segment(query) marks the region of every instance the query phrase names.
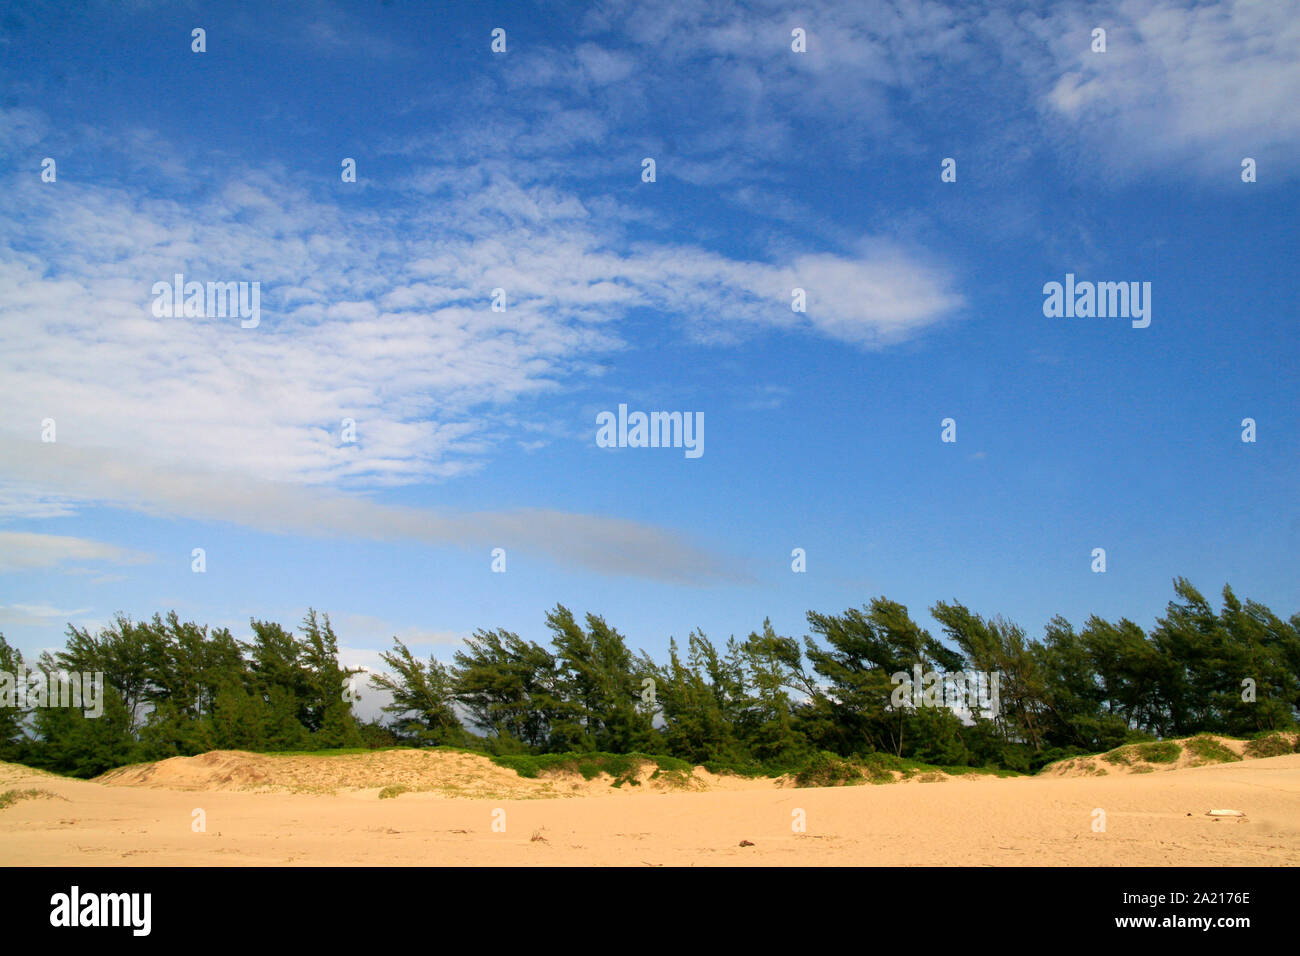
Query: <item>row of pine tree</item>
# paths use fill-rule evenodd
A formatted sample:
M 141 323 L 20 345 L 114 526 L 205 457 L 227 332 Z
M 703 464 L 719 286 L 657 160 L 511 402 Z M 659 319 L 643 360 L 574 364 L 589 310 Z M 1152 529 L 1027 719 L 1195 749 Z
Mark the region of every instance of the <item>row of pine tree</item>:
M 1135 740 L 1213 732 L 1242 736 L 1295 727 L 1300 710 L 1300 613 L 1285 621 L 1255 601 L 1241 602 L 1227 586 L 1218 612 L 1181 577 L 1165 613 L 1149 633 L 1128 619 L 1112 622 L 1093 616 L 1078 630 L 1061 617 L 1053 618 L 1040 641 L 1000 617 L 984 618 L 959 603 L 940 602 L 930 609 L 945 641 L 920 628 L 903 605 L 883 598 L 839 615 L 808 613 L 809 637 L 781 637 L 766 620 L 761 631 L 720 644 L 697 632 L 670 644 L 666 661 L 631 652 L 624 636 L 593 613 L 580 619 L 561 605 L 546 615 L 547 645 L 501 630 L 477 630 L 450 662 L 418 659 L 400 640 L 382 656 L 387 669 L 367 679 L 392 697 L 385 720 L 361 723 L 352 710 L 366 679 L 339 664 L 339 643 L 327 616 L 310 611 L 295 634 L 272 622 L 252 620 L 250 641 L 169 615 L 138 622 L 122 616 L 96 634 L 69 626 L 65 648 L 28 665 L 44 672 L 103 672 L 106 686 L 103 715 L 93 719 L 74 707 L 0 707 L 0 758 L 86 777 L 123 764 L 227 748 L 271 752 L 407 745 L 448 745 L 497 754 L 592 752 L 661 754 L 741 772 L 796 771 L 821 753 L 850 758 L 880 752 L 939 765 L 1033 770 L 1063 756 L 1101 751 Z M 998 674 L 998 712 L 959 714 L 944 706 L 897 706 L 895 673 L 921 671 Z M 22 673 L 24 660 L 0 635 L 0 672 Z

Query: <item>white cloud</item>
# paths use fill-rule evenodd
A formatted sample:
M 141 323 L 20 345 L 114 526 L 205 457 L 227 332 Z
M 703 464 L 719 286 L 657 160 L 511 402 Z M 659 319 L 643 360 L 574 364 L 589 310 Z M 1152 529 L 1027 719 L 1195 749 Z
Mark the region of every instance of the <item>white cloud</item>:
M 797 328 L 860 344 L 882 344 L 915 333 L 952 313 L 961 304 L 944 269 L 883 243 L 858 256 L 808 255 L 781 262 L 740 261 L 697 246 L 642 242 L 620 219 L 594 221 L 579 197 L 550 186 L 523 187 L 498 168 L 435 167 L 422 175 L 438 195 L 385 213 L 341 209 L 310 197 L 281 170 L 251 171 L 214 184 L 212 193 L 190 205 L 138 195 L 123 188 L 12 180 L 13 215 L 0 222 L 0 402 L 8 413 L 0 433 L 27 440 L 47 417 L 57 421 L 58 443 L 125 451 L 153 463 L 274 481 L 368 489 L 469 473 L 483 466 L 498 442 L 512 438 L 500 427 L 510 406 L 530 396 L 573 386 L 623 343 L 618 321 L 635 308 L 658 308 L 698 340 L 727 341 L 767 328 Z M 152 285 L 178 273 L 188 280 L 260 282 L 262 325 L 243 330 L 237 318 L 154 318 Z M 803 318 L 789 308 L 793 285 L 808 285 L 815 307 Z M 491 312 L 490 295 L 499 286 L 507 291 L 508 312 Z M 356 420 L 357 443 L 340 441 L 344 418 Z M 0 502 L 13 499 L 13 476 L 0 473 L 8 488 Z M 66 506 L 46 497 L 45 514 Z
M 30 532 L 0 531 L 0 572 L 11 572 L 53 569 L 76 562 L 106 562 L 118 564 L 132 564 L 147 561 L 148 556 L 106 543 L 83 538 Z
M 635 58 L 623 52 L 607 50 L 591 43 L 584 43 L 577 48 L 576 57 L 592 83 L 601 86 L 626 80 L 636 67 Z
M 1023 60 L 1039 84 L 1042 108 L 1055 133 L 1069 142 L 1079 137 L 1088 144 L 1097 163 L 1106 167 L 1163 168 L 1181 164 L 1199 173 L 1233 182 L 1243 155 L 1271 163 L 1274 173 L 1295 175 L 1295 149 L 1300 142 L 1300 112 L 1294 104 L 1300 85 L 1300 3 L 1234 0 L 1213 4 L 1184 5 L 1154 0 L 1128 0 L 1088 11 L 1059 7 L 1035 27 L 1046 53 Z M 1092 28 L 1107 28 L 1107 52 L 1090 51 Z
M 544 509 L 457 513 L 382 504 L 357 496 L 291 483 L 261 480 L 230 472 L 217 473 L 162 463 L 139 452 L 0 440 L 0 473 L 9 473 L 88 502 L 100 502 L 157 516 L 229 521 L 268 532 L 314 536 L 341 536 L 382 541 L 414 541 L 432 545 L 485 550 L 498 546 L 544 555 L 568 567 L 696 585 L 749 580 L 747 573 L 725 557 L 701 549 L 675 533 L 630 520 Z M 10 539 L 20 545 L 29 538 L 48 551 L 63 541 L 63 555 L 125 559 L 126 552 L 93 542 L 80 542 L 99 550 L 77 551 L 73 544 L 81 539 L 40 540 L 54 536 L 35 535 Z
M 691 104 L 681 123 L 696 126 L 691 149 L 698 168 L 709 170 L 711 181 L 744 178 L 799 149 L 793 121 L 813 115 L 846 163 L 865 148 L 912 149 L 911 130 L 919 109 L 940 118 L 976 89 L 989 114 L 967 114 L 1000 144 L 1009 130 L 1073 156 L 1084 148 L 1088 166 L 1126 172 L 1188 167 L 1201 176 L 1226 177 L 1242 155 L 1265 156 L 1276 175 L 1295 176 L 1300 114 L 1293 103 L 1300 84 L 1300 4 L 1293 0 L 1227 0 L 1213 4 L 1145 0 L 1031 5 L 1026 10 L 926 0 L 845 3 L 817 0 L 791 7 L 782 0 L 758 0 L 745 6 L 673 0 L 614 0 L 586 20 L 590 37 L 631 39 L 635 75 L 655 79 L 652 104 Z M 576 71 L 556 70 L 529 78 L 554 88 L 583 88 L 587 79 Z M 612 105 L 640 103 L 625 83 L 606 92 Z M 789 33 L 795 25 L 807 30 L 808 53 L 792 54 Z M 1107 28 L 1107 52 L 1091 52 L 1091 30 Z M 700 154 L 714 151 L 732 161 L 707 164 Z M 858 145 L 865 130 L 877 147 Z M 553 51 L 550 58 L 563 62 L 565 51 Z
M 88 613 L 92 609 L 87 608 L 64 610 L 47 605 L 14 604 L 6 606 L 0 605 L 0 627 L 26 627 L 31 626 L 46 627 L 52 623 L 63 623 Z
M 29 109 L 14 108 L 0 110 L 0 153 L 16 154 L 31 149 L 48 136 L 50 125 L 43 113 Z
M 800 330 L 871 348 L 910 336 L 953 314 L 963 304 L 945 268 L 881 239 L 848 254 L 792 254 L 771 262 L 738 260 L 698 245 L 646 241 L 634 217 L 593 213 L 578 194 L 555 185 L 518 180 L 511 162 L 470 162 L 418 167 L 390 208 L 345 208 L 307 192 L 284 168 L 205 172 L 208 188 L 179 201 L 127 187 L 14 175 L 6 186 L 11 213 L 0 221 L 0 457 L 0 517 L 51 517 L 90 502 L 297 533 L 341 533 L 472 546 L 509 539 L 572 565 L 674 580 L 705 581 L 733 577 L 712 557 L 650 527 L 593 516 L 542 511 L 453 517 L 391 509 L 337 492 L 365 492 L 473 473 L 502 451 L 537 438 L 517 421 L 519 403 L 602 374 L 601 360 L 625 347 L 619 326 L 633 310 L 658 310 L 695 342 L 730 343 L 771 328 Z M 260 283 L 261 324 L 241 329 L 239 317 L 155 317 L 153 286 L 181 273 L 187 281 Z M 594 113 L 571 109 L 549 119 L 569 146 L 603 134 Z M 588 71 L 612 77 L 623 60 L 590 46 L 581 59 Z M 167 144 L 146 131 L 133 130 L 124 148 L 148 143 L 150 156 L 168 155 Z M 8 111 L 0 129 L 39 127 L 43 117 Z M 807 315 L 789 309 L 793 286 L 808 288 Z M 45 418 L 57 422 L 57 443 L 35 443 Z M 508 311 L 491 311 L 492 289 L 506 289 Z M 354 419 L 357 442 L 342 441 L 342 420 Z
M 377 660 L 376 650 L 389 651 L 394 636 L 411 649 L 416 656 L 427 656 L 431 649 L 440 660 L 449 657 L 451 652 L 461 647 L 467 635 L 449 631 L 435 631 L 415 626 L 400 627 L 384 619 L 369 615 L 346 613 L 332 618 L 336 631 L 346 634 L 348 643 L 371 655 Z

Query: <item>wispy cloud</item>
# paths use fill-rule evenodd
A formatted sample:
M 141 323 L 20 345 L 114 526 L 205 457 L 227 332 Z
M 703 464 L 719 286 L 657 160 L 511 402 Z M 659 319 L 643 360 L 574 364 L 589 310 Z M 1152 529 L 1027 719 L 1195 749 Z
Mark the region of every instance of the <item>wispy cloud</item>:
M 1108 170 L 1186 169 L 1232 183 L 1242 157 L 1249 155 L 1270 166 L 1270 176 L 1296 175 L 1296 147 L 1300 142 L 1300 112 L 1295 107 L 1295 93 L 1300 87 L 1300 4 L 1286 0 L 1268 4 L 1235 0 L 1212 4 L 1181 4 L 1158 0 L 1126 0 L 1085 9 L 1060 4 L 1036 21 L 1024 18 L 1042 45 L 1020 44 L 1020 61 L 1038 91 L 1038 105 L 1058 142 L 1087 147 L 1089 162 Z M 1091 30 L 1099 27 L 1108 30 L 1105 54 L 1091 51 Z
M 286 171 L 239 170 L 187 204 L 118 187 L 12 177 L 13 214 L 0 223 L 0 398 L 9 413 L 0 433 L 8 436 L 0 472 L 11 516 L 39 478 L 27 515 L 67 513 L 64 495 L 299 530 L 339 525 L 320 510 L 291 521 L 300 498 L 287 485 L 367 491 L 472 473 L 507 443 L 536 441 L 536 428 L 514 426 L 516 405 L 533 396 L 577 386 L 624 345 L 619 321 L 637 309 L 663 312 L 687 340 L 726 344 L 773 329 L 799 330 L 870 348 L 897 342 L 955 314 L 964 302 L 948 270 L 919 251 L 876 237 L 843 252 L 794 253 L 775 261 L 744 261 L 692 244 L 648 241 L 618 218 L 596 218 L 580 195 L 552 186 L 521 185 L 503 168 L 454 165 L 425 167 L 412 178 L 428 195 L 381 211 L 347 210 L 296 185 Z M 441 541 L 526 540 L 563 560 L 651 575 L 715 577 L 712 562 L 645 528 L 585 516 L 536 513 L 527 517 L 418 518 L 413 537 Z M 259 328 L 243 330 L 234 318 L 155 318 L 152 284 L 171 281 L 176 272 L 193 281 L 260 281 L 263 318 Z M 245 483 L 257 501 L 284 500 L 285 508 L 251 506 L 217 476 Z M 47 418 L 57 423 L 57 444 L 30 444 Z M 397 535 L 407 519 L 375 511 L 376 526 Z M 791 312 L 793 287 L 807 289 L 808 312 Z M 341 441 L 343 419 L 356 421 L 357 442 Z M 490 309 L 495 288 L 506 290 L 507 312 Z
M 1300 115 L 1292 103 L 1300 81 L 1300 6 L 1293 0 L 1266 3 L 1235 0 L 1209 4 L 1148 0 L 1033 5 L 1023 10 L 923 0 L 851 3 L 815 0 L 793 7 L 777 0 L 738 5 L 670 0 L 614 0 L 589 12 L 572 50 L 543 50 L 510 63 L 515 87 L 596 97 L 604 114 L 643 114 L 670 108 L 682 116 L 680 137 L 698 181 L 746 180 L 766 167 L 799 156 L 799 125 L 811 116 L 822 122 L 823 154 L 852 165 L 874 151 L 913 151 L 923 147 L 912 135 L 918 109 L 942 118 L 977 89 L 989 112 L 962 116 L 979 127 L 985 145 L 1005 144 L 1006 161 L 1033 162 L 1012 147 L 1025 139 L 1067 157 L 1086 149 L 1086 164 L 1113 173 L 1192 168 L 1202 177 L 1219 177 L 1245 154 L 1267 157 L 1275 175 L 1296 176 Z M 632 77 L 653 78 L 653 94 L 635 82 L 594 89 L 588 65 L 594 42 L 630 42 L 618 65 Z M 807 33 L 807 54 L 791 55 L 791 30 L 799 26 Z M 1099 26 L 1109 31 L 1106 53 L 1091 52 L 1091 31 Z
M 14 604 L 6 606 L 0 605 L 0 626 L 9 627 L 47 627 L 52 624 L 67 622 L 75 618 L 80 618 L 92 609 L 88 608 L 64 610 L 47 605 Z
M 340 615 L 335 615 L 332 622 L 337 630 L 346 635 L 349 645 L 363 649 L 387 650 L 391 648 L 393 638 L 397 638 L 419 656 L 433 648 L 441 658 L 450 650 L 461 647 L 467 635 L 450 631 L 440 631 L 414 626 L 400 627 L 382 618 L 362 614 L 347 613 Z
M 229 472 L 207 472 L 160 464 L 135 452 L 0 440 L 0 470 L 75 498 L 109 504 L 156 516 L 228 521 L 269 532 L 315 536 L 341 536 L 384 541 L 412 541 L 438 546 L 487 549 L 499 546 L 544 555 L 567 567 L 702 586 L 750 579 L 732 560 L 687 542 L 681 535 L 631 520 L 542 509 L 521 509 L 501 512 L 441 513 L 426 509 L 387 505 L 356 496 L 289 483 L 260 480 Z M 11 538 L 13 554 L 26 554 L 19 546 L 28 540 L 56 555 L 124 559 L 122 550 L 91 542 L 34 535 Z M 32 556 L 10 559 L 30 563 Z
M 150 560 L 146 555 L 103 542 L 77 537 L 28 532 L 0 531 L 0 572 L 8 572 L 62 568 L 79 562 L 105 562 L 117 564 L 135 564 Z

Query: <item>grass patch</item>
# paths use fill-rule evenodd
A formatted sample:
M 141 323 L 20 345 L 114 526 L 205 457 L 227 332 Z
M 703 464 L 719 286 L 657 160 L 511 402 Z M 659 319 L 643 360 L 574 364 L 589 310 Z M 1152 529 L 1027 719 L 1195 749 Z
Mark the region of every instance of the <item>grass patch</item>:
M 796 773 L 795 778 L 796 785 L 800 787 L 821 787 L 854 785 L 862 781 L 864 777 L 863 769 L 854 762 L 824 751 L 814 755 L 803 768 Z
M 962 766 L 942 766 L 880 752 L 845 759 L 826 751 L 813 756 L 803 768 L 794 775 L 796 786 L 807 787 L 855 785 L 861 783 L 885 784 L 895 782 L 895 773 L 901 774 L 903 779 L 921 782 L 942 782 L 949 776 L 974 775 L 990 775 L 1000 777 L 1014 777 L 1022 775 L 1012 770 Z
M 344 748 L 325 750 L 276 751 L 256 752 L 260 755 L 278 757 L 330 757 L 374 753 L 398 750 L 431 749 L 393 746 L 373 749 L 365 748 Z
M 938 769 L 951 776 L 972 775 L 987 775 L 1002 778 L 1008 778 L 1024 776 L 1025 775 L 1017 771 L 1004 768 L 938 765 Z
M 51 791 L 39 789 L 26 789 L 22 790 L 10 790 L 0 793 L 0 809 L 5 809 L 24 799 L 54 799 L 59 797 Z
M 410 787 L 403 785 L 392 785 L 383 788 L 379 794 L 379 799 L 395 799 L 401 794 L 409 791 Z
M 1101 760 L 1115 766 L 1127 767 L 1136 772 L 1145 772 L 1151 769 L 1135 765 L 1135 761 L 1150 763 L 1172 763 L 1178 760 L 1182 753 L 1182 748 L 1178 743 L 1171 741 L 1161 741 L 1123 745 L 1100 755 Z
M 693 769 L 691 764 L 673 757 L 635 753 L 623 755 L 600 752 L 578 754 L 510 755 L 495 755 L 488 758 L 498 765 L 513 770 L 521 777 L 538 778 L 544 774 L 563 773 L 576 773 L 589 781 L 604 773 L 613 778 L 612 786 L 620 787 L 626 783 L 640 785 L 637 776 L 640 769 L 646 763 L 654 764 L 658 772 L 674 772 L 689 776 Z
M 652 773 L 651 778 L 672 787 L 683 788 L 689 786 L 693 772 L 684 770 L 667 770 L 657 769 Z
M 1181 755 L 1182 749 L 1178 743 L 1171 741 L 1163 741 L 1131 745 L 1137 756 L 1148 763 L 1171 763 L 1177 761 Z
M 1246 744 L 1245 751 L 1246 755 L 1253 758 L 1261 758 L 1285 755 L 1294 752 L 1296 747 L 1289 736 L 1275 731 L 1263 735 L 1251 740 Z
M 1239 761 L 1243 758 L 1238 755 L 1213 737 L 1206 735 L 1199 735 L 1188 739 L 1185 743 L 1186 749 L 1198 759 L 1207 763 L 1219 763 Z
M 790 771 L 782 770 L 765 767 L 757 763 L 742 762 L 726 759 L 705 761 L 702 766 L 711 773 L 717 775 L 727 774 L 752 779 L 763 777 L 779 777 Z

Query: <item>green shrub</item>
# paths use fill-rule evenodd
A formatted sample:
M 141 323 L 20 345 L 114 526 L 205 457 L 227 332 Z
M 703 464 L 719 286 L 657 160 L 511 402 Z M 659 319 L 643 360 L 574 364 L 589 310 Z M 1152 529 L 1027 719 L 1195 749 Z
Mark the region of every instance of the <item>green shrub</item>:
M 741 760 L 734 758 L 722 758 L 707 761 L 702 764 L 709 772 L 717 775 L 728 774 L 749 778 L 781 776 L 783 771 L 778 771 L 751 760 Z
M 1187 750 L 1196 757 L 1205 762 L 1216 763 L 1240 761 L 1242 758 L 1213 737 L 1206 735 L 1198 735 L 1187 740 L 1185 744 Z
M 1157 742 L 1133 745 L 1136 755 L 1146 762 L 1153 763 L 1171 763 L 1177 761 L 1182 753 L 1182 749 L 1178 743 L 1171 741 Z
M 1132 755 L 1130 747 L 1121 747 L 1106 753 L 1102 755 L 1102 760 L 1114 765 L 1130 766 L 1132 762 Z
M 645 763 L 653 764 L 661 771 L 675 771 L 688 775 L 694 770 L 691 764 L 673 757 L 635 753 L 623 755 L 600 752 L 588 753 L 495 755 L 490 758 L 494 763 L 514 771 L 522 777 L 535 779 L 545 773 L 577 773 L 587 780 L 591 780 L 604 773 L 614 778 L 611 785 L 620 787 L 626 783 L 640 785 L 636 775 Z
M 1279 732 L 1271 732 L 1257 737 L 1246 744 L 1245 753 L 1252 758 L 1260 758 L 1284 755 L 1293 752 L 1294 746 L 1290 738 Z M 1300 743 L 1299 738 L 1296 743 Z
M 838 786 L 855 784 L 863 779 L 863 770 L 851 761 L 829 752 L 821 751 L 809 758 L 808 762 L 795 776 L 796 785 L 800 787 L 819 787 Z

